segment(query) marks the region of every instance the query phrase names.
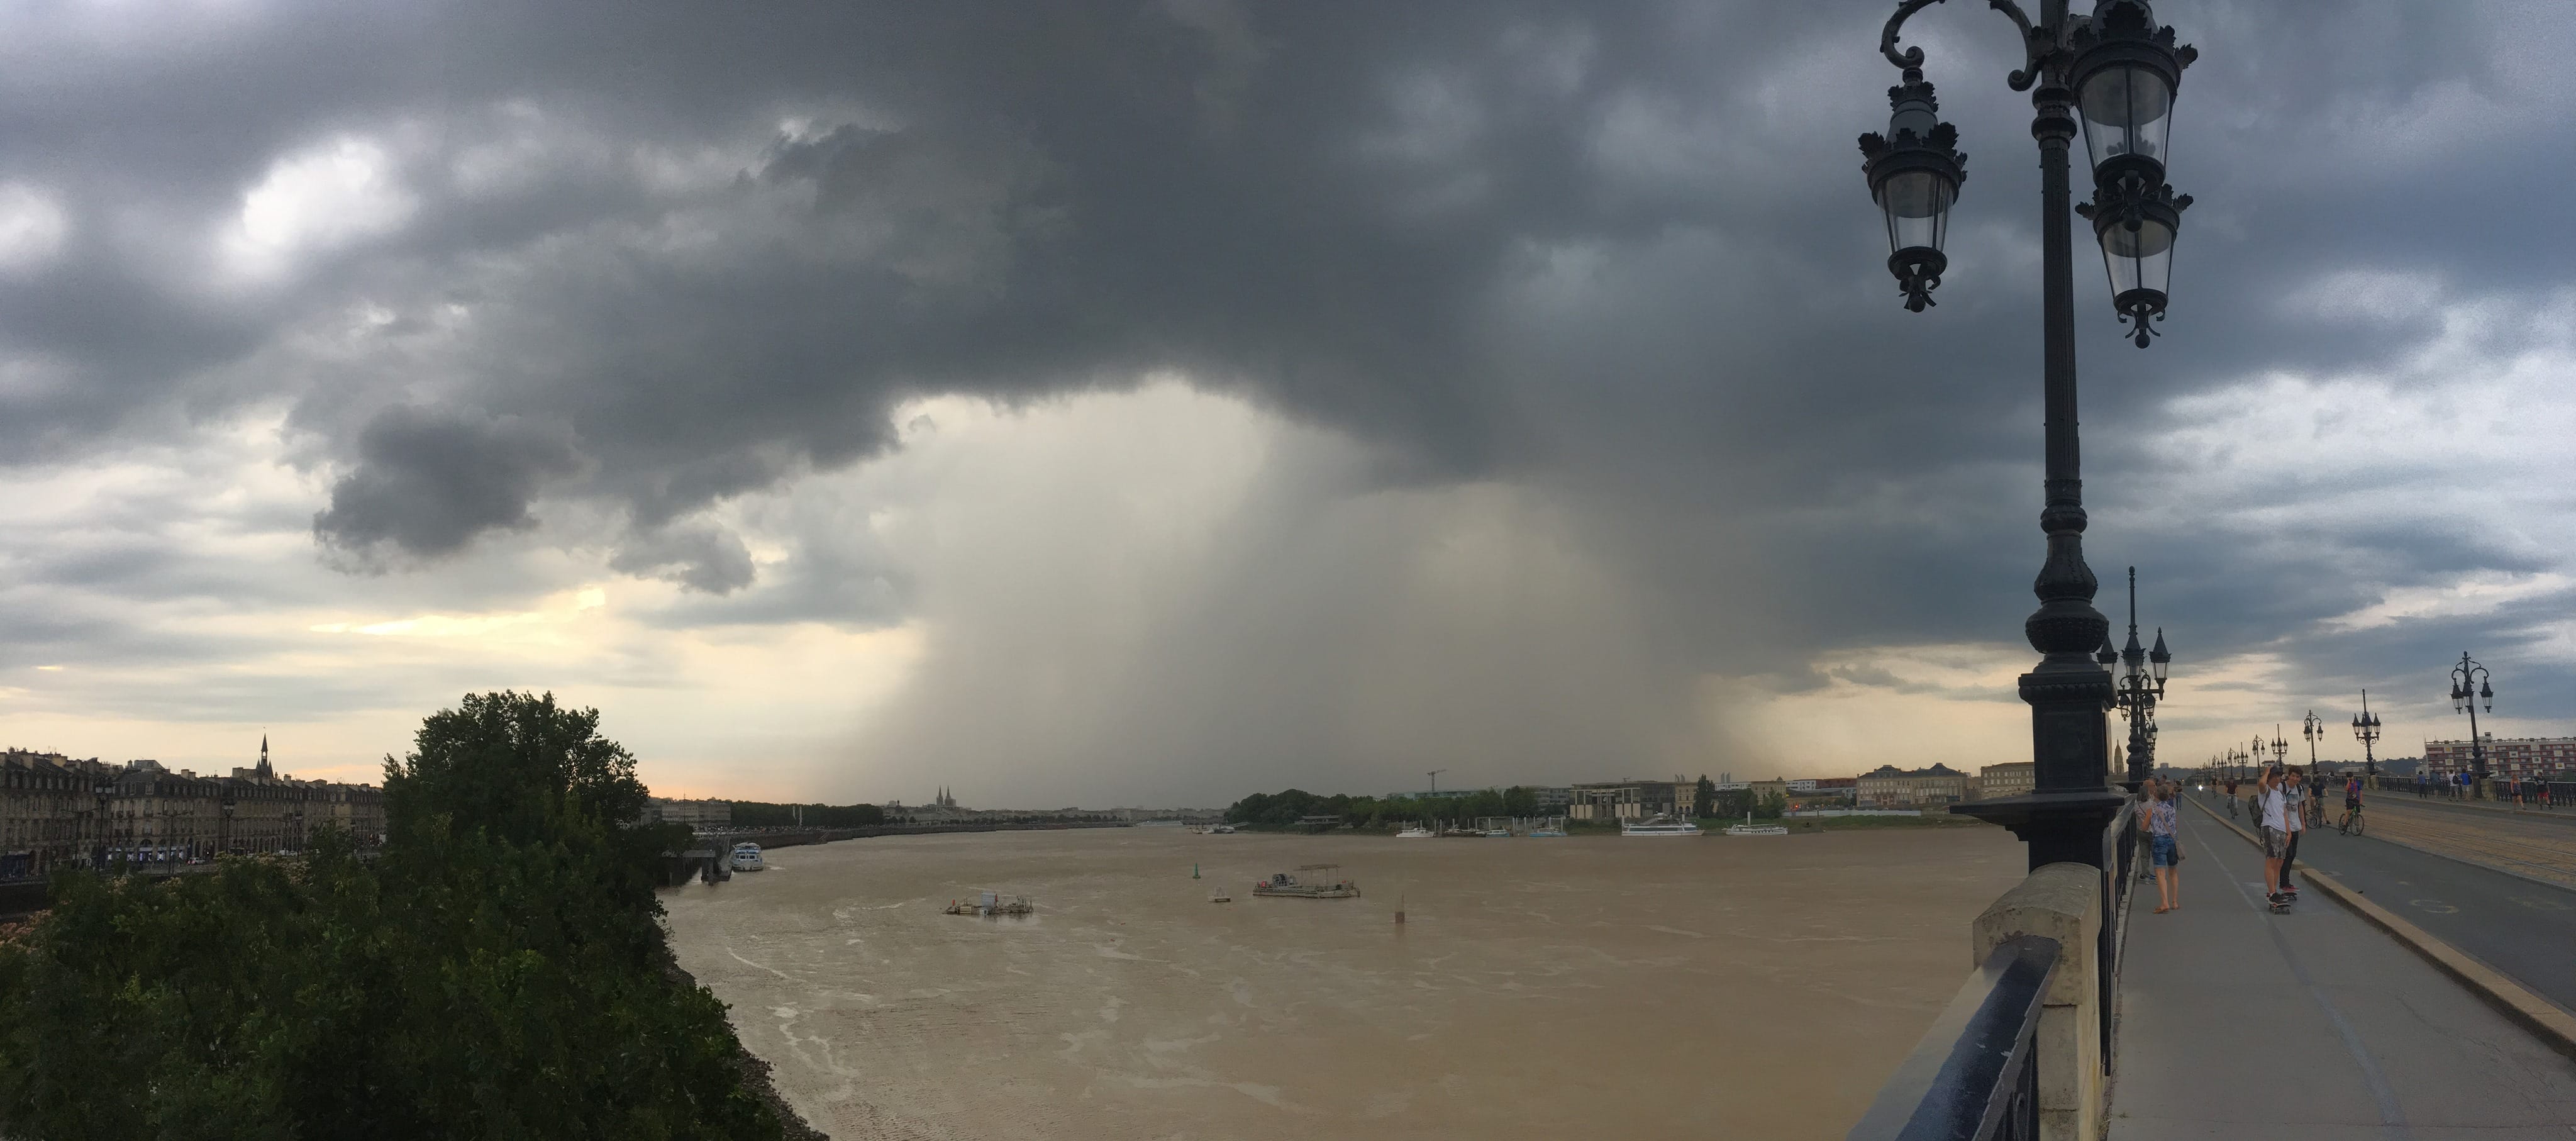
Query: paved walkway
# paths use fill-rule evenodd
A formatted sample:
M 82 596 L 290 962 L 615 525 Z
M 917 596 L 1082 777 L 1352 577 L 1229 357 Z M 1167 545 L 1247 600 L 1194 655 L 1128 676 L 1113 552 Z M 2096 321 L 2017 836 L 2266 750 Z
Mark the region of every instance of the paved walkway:
M 2576 1139 L 2576 1063 L 2555 1053 L 2377 929 L 2312 890 L 2293 914 L 2274 916 L 2262 906 L 2260 856 L 2240 838 L 2188 808 L 2182 813 L 2182 910 L 2158 916 L 2151 885 L 2141 885 L 2125 953 L 2119 1015 L 2119 1063 L 2112 1092 L 2110 1137 L 2115 1141 L 2241 1137 L 2277 1141 L 2342 1138 Z
M 2500 813 L 2576 824 L 2576 806 L 2556 804 L 2546 809 L 2536 804 L 2517 804 L 2507 800 L 2461 800 L 2432 796 L 2419 796 L 2410 790 L 2393 787 L 2372 791 L 2370 804 L 2376 805 L 2378 796 L 2412 805 L 2463 811 Z M 2330 798 L 2339 810 L 2340 791 L 2334 791 Z M 2341 789 L 2339 783 L 2332 788 Z

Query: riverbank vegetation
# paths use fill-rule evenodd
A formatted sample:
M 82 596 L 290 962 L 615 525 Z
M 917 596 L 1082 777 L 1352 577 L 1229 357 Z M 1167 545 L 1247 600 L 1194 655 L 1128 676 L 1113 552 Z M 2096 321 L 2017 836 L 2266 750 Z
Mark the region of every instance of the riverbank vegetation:
M 737 828 L 785 827 L 792 826 L 833 828 L 878 826 L 887 823 L 886 814 L 880 806 L 871 804 L 835 806 L 820 804 L 797 805 L 742 801 L 726 801 L 731 807 L 730 823 Z
M 1380 797 L 1314 794 L 1292 788 L 1276 794 L 1255 793 L 1226 808 L 1224 821 L 1239 825 L 1291 827 L 1307 816 L 1334 816 L 1343 824 L 1361 828 L 1392 828 L 1411 821 L 1456 822 L 1482 817 L 1523 817 L 1540 815 L 1536 790 L 1516 785 L 1507 789 L 1483 789 L 1457 797 Z
M 59 1138 L 772 1138 L 813 1135 L 781 1110 L 727 1024 L 722 1004 L 675 969 L 660 923 L 653 868 L 675 839 L 670 826 L 638 824 L 646 798 L 630 753 L 597 732 L 597 711 L 560 708 L 552 695 L 476 694 L 426 719 L 407 758 L 385 762 L 386 847 L 363 857 L 344 832 L 322 829 L 305 860 L 227 859 L 216 873 L 161 881 L 74 871 L 57 878 L 52 911 L 0 955 L 0 1134 L 37 1141 Z

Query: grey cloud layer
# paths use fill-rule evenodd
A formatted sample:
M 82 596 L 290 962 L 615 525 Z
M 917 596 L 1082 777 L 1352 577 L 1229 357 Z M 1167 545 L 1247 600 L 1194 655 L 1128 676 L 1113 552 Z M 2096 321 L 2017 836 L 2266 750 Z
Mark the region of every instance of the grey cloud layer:
M 2000 86 L 2009 36 L 1984 11 L 1937 9 L 1914 22 L 1972 160 L 1941 309 L 1918 319 L 1895 306 L 1850 139 L 1882 122 L 1888 70 L 1872 51 L 1885 3 L 1239 5 L 1198 3 L 856 5 L 777 13 L 636 2 L 609 20 L 573 4 L 256 5 L 238 22 L 159 39 L 122 67 L 31 21 L 0 156 L 67 203 L 74 237 L 45 273 L 0 282 L 0 345 L 59 381 L 0 387 L 0 437 L 13 457 L 57 457 L 252 402 L 291 399 L 297 445 L 339 474 L 313 530 L 330 547 L 399 563 L 452 558 L 498 535 L 551 525 L 550 501 L 614 516 L 611 565 L 708 595 L 673 621 L 890 620 L 913 588 L 866 547 L 809 535 L 773 584 L 706 509 L 893 447 L 889 411 L 911 395 L 959 391 L 1016 402 L 1173 371 L 1366 441 L 1390 484 L 1496 477 L 1556 487 L 1659 615 L 1656 656 L 1676 671 L 1758 669 L 1774 655 L 1888 642 L 2010 636 L 2036 559 L 2035 223 L 2024 102 Z M 2200 198 L 2184 236 L 2171 334 L 2146 354 L 2121 345 L 2089 260 L 2080 287 L 2097 566 L 2141 562 L 2200 654 L 2246 645 L 2467 567 L 2538 568 L 2564 553 L 2498 550 L 2474 535 L 2334 535 L 2308 551 L 2156 509 L 2144 437 L 2178 422 L 2171 401 L 2264 375 L 2364 368 L 2442 335 L 2443 313 L 2292 304 L 2332 273 L 2369 270 L 2531 304 L 2571 285 L 2563 255 L 2531 239 L 2530 192 L 2576 175 L 2564 127 L 2481 145 L 2493 121 L 2563 124 L 2565 98 L 2512 72 L 2576 46 L 2565 11 L 2543 4 L 2435 8 L 2391 1 L 2318 18 L 2260 3 L 2165 4 L 2203 54 L 2184 91 L 2175 182 Z M 351 135 L 375 141 L 404 204 L 398 225 L 305 254 L 282 283 L 210 288 L 199 253 L 276 161 Z M 2485 361 L 2565 345 L 2565 316 L 2483 336 Z M 2502 612 L 2462 624 L 2485 640 L 2519 635 Z

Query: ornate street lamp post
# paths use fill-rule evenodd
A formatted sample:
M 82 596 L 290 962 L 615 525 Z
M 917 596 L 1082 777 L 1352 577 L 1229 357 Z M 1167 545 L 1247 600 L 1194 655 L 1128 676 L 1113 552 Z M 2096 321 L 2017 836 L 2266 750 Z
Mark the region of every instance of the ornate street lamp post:
M 2325 723 L 2310 709 L 2303 722 L 2303 737 L 2307 740 L 2311 753 L 2310 776 L 2312 780 L 2315 776 L 2317 762 L 2316 747 L 2325 735 Z
M 2125 667 L 2115 679 L 2114 703 L 2130 726 L 2127 773 L 2122 785 L 2133 793 L 2152 771 L 2157 730 L 2152 713 L 2164 694 L 2171 657 L 2159 628 L 2152 651 L 2141 647 L 2136 616 L 2136 572 L 2134 566 L 2128 568 L 2130 613 L 2126 646 L 2116 652 L 2106 638 L 2096 656 L 2097 662 L 2107 668 L 2117 661 Z
M 2476 662 L 2464 651 L 2460 664 L 2451 670 L 2452 686 L 2451 696 L 2455 706 L 2455 713 L 2465 712 L 2469 715 L 2472 732 L 2472 780 L 2483 782 L 2488 776 L 2487 765 L 2477 721 L 2477 714 L 2481 705 L 2491 713 L 2493 693 L 2486 667 Z
M 2030 794 L 1964 804 L 1956 810 L 2002 824 L 2028 843 L 2030 867 L 2068 860 L 2099 866 L 2103 857 L 2102 832 L 2125 798 L 2110 786 L 2108 713 L 2116 697 L 2112 677 L 2090 656 L 2107 640 L 2109 623 L 2092 604 L 2099 583 L 2084 562 L 2074 325 L 2069 151 L 2080 128 L 2094 172 L 2095 196 L 2081 213 L 2092 222 L 2112 283 L 2115 309 L 2142 348 L 2165 307 L 2173 237 L 2188 198 L 2173 195 L 2164 180 L 2171 107 L 2181 72 L 2197 54 L 2157 24 L 2145 0 L 2097 0 L 2089 17 L 2069 15 L 2069 0 L 2042 0 L 2036 26 L 2014 0 L 1987 0 L 2016 25 L 2026 64 L 2006 78 L 2010 89 L 2031 92 L 2041 172 L 2045 503 L 2040 519 L 2049 550 L 2034 587 L 2041 606 L 2025 621 L 2025 636 L 2043 660 L 2019 680 L 2019 694 L 2032 708 L 2034 789 Z M 1945 270 L 1946 217 L 1965 175 L 1955 127 L 1937 120 L 1937 103 L 1920 47 L 1897 48 L 1902 23 L 1937 0 L 1902 0 L 1882 31 L 1881 52 L 1902 74 L 1891 90 L 1889 131 L 1860 137 L 1867 183 L 1885 218 L 1891 249 L 1889 264 L 1910 311 L 1926 310 Z
M 2381 721 L 2369 709 L 2367 703 L 2367 689 L 2362 691 L 2363 710 L 2352 719 L 2352 725 L 2357 739 L 2364 744 L 2366 774 L 2375 778 L 2375 757 L 2373 751 L 2374 744 L 2381 736 Z
M 2270 745 L 2276 767 L 2285 761 L 2289 746 L 2285 738 L 2282 734 L 2280 725 L 2276 723 L 2275 735 Z M 2258 735 L 2257 741 L 2260 748 L 2260 739 Z

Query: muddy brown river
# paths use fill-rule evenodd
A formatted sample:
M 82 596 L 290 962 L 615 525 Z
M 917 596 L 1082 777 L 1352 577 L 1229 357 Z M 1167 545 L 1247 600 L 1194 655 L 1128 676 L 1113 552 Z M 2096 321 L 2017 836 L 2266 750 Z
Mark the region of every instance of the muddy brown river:
M 664 894 L 679 960 L 728 1004 L 745 1045 L 774 1064 L 778 1086 L 812 1123 L 839 1138 L 1089 1141 L 1546 1136 L 1840 1138 L 1967 974 L 1969 920 L 2022 875 L 2023 847 L 1999 828 L 1912 830 L 1757 838 L 1430 839 L 1192 834 L 1174 827 L 882 838 L 776 850 L 768 871 Z M 1313 863 L 1337 863 L 1365 894 L 1341 901 L 1253 897 L 1256 878 Z M 982 889 L 1030 896 L 1038 909 L 1027 919 L 948 916 L 941 908 Z

